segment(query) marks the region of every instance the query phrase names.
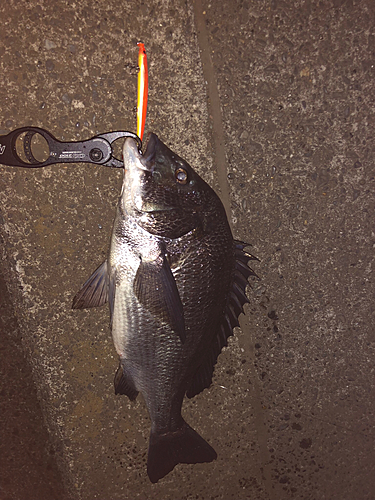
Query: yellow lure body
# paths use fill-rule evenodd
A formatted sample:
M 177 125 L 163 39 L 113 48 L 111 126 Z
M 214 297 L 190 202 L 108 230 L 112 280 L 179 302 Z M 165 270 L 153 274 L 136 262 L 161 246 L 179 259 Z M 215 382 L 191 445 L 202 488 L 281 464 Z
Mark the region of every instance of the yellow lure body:
M 138 61 L 139 70 L 138 77 L 137 107 L 137 133 L 138 137 L 142 140 L 144 132 L 147 111 L 148 93 L 148 74 L 147 57 L 144 45 L 142 42 L 138 42 L 137 44 L 139 48 Z

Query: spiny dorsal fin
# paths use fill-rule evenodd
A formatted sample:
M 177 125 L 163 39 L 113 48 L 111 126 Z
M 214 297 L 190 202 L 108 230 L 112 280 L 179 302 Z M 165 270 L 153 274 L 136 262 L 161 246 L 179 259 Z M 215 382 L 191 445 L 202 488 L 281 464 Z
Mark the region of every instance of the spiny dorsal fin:
M 239 326 L 238 319 L 239 315 L 244 312 L 243 305 L 249 301 L 246 295 L 246 287 L 250 276 L 258 277 L 253 270 L 247 266 L 250 260 L 260 260 L 248 253 L 243 248 L 249 245 L 240 241 L 234 240 L 235 267 L 233 273 L 231 286 L 223 316 L 217 333 L 214 337 L 211 345 L 205 358 L 197 370 L 190 384 L 186 393 L 187 397 L 191 398 L 210 386 L 212 382 L 213 371 L 219 355 L 223 347 L 227 345 L 227 340 L 229 336 L 233 335 L 233 328 Z

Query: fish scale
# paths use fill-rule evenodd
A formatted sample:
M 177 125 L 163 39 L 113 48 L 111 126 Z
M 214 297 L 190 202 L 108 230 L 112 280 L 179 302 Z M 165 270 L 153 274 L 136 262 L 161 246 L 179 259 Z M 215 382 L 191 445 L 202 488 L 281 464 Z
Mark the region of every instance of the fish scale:
M 94 272 L 74 298 L 73 308 L 100 306 L 108 301 L 110 306 L 113 339 L 120 361 L 115 378 L 115 393 L 127 395 L 132 401 L 142 392 L 151 420 L 151 429 L 147 469 L 150 480 L 156 483 L 180 463 L 212 462 L 217 456 L 215 450 L 183 420 L 181 413 L 184 396 L 191 398 L 211 385 L 215 365 L 222 349 L 238 324 L 238 317 L 248 299 L 245 292 L 249 277 L 256 274 L 247 266 L 253 256 L 244 251 L 245 243 L 234 240 L 220 199 L 187 163 L 161 142 L 155 134 L 151 133 L 145 154 L 139 152 L 135 139 L 126 139 L 123 152 L 125 171 L 123 185 L 114 225 L 108 259 Z

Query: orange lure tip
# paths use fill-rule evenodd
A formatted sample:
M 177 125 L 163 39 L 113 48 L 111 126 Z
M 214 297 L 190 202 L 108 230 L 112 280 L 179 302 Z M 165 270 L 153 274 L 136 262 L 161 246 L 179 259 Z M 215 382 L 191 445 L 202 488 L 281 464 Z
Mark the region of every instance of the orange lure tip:
M 142 42 L 138 42 L 137 44 L 139 48 L 138 59 L 138 65 L 139 69 L 138 76 L 137 108 L 137 133 L 138 137 L 142 140 L 144 132 L 147 111 L 148 93 L 148 74 L 147 57 L 144 45 Z

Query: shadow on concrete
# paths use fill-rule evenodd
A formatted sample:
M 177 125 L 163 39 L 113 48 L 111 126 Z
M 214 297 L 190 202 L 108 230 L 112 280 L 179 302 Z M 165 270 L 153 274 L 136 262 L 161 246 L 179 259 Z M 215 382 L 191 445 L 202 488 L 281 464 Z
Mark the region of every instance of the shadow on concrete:
M 9 294 L 0 268 L 0 347 L 1 355 L 0 378 L 0 389 L 2 404 L 2 409 L 0 415 L 0 463 L 1 477 L 0 496 L 2 500 L 62 500 L 70 498 L 65 490 L 61 476 L 56 463 L 56 446 L 52 443 L 51 438 L 44 423 L 42 412 L 31 368 L 22 346 L 22 338 Z

